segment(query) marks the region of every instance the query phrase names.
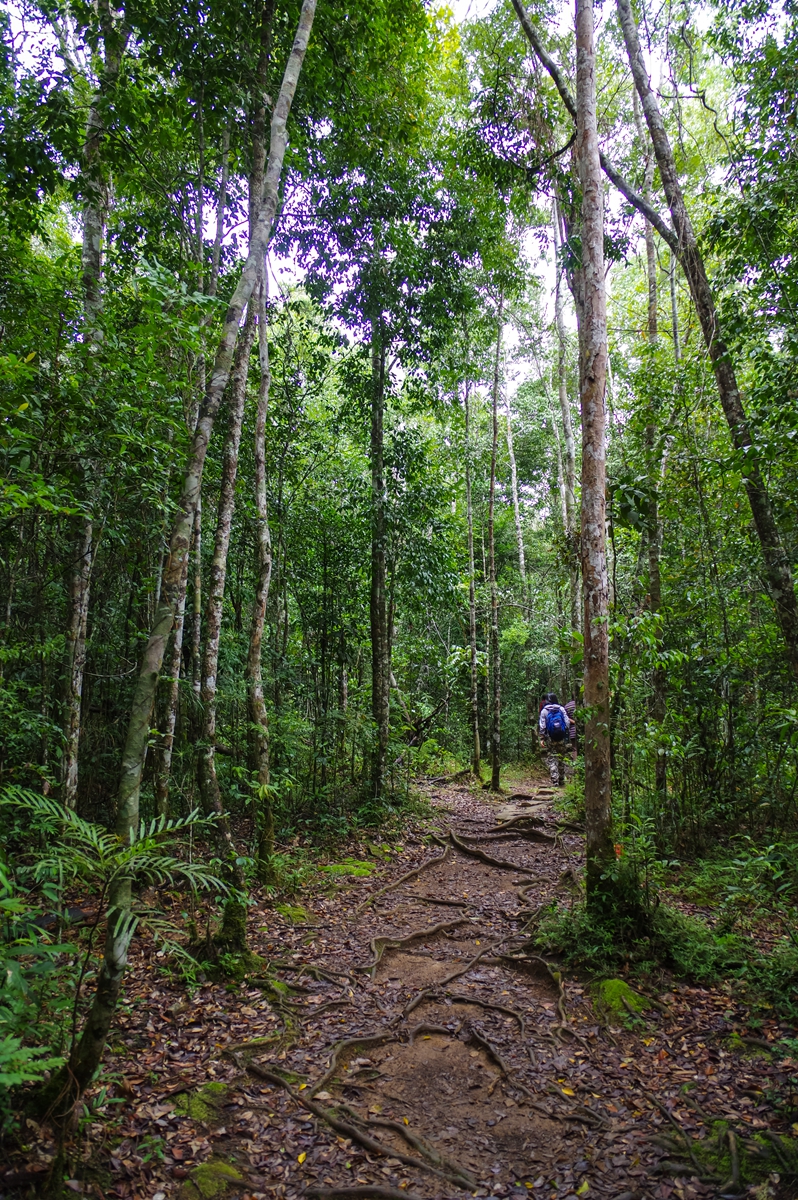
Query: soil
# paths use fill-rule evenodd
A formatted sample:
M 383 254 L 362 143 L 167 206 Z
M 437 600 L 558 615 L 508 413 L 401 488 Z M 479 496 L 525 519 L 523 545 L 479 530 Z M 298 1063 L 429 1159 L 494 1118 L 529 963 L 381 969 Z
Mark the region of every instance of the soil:
M 244 1199 L 317 1195 L 440 1197 L 613 1197 L 625 1200 L 687 1200 L 719 1191 L 694 1168 L 679 1169 L 652 1138 L 680 1127 L 686 1140 L 706 1137 L 715 1113 L 753 1133 L 776 1121 L 766 1095 L 768 1072 L 776 1079 L 769 1055 L 732 1062 L 716 1039 L 730 1027 L 729 995 L 675 987 L 639 1018 L 607 1024 L 594 1007 L 586 981 L 568 979 L 538 956 L 525 930 L 538 907 L 555 895 L 568 900 L 583 863 L 583 838 L 554 810 L 552 790 L 540 778 L 526 777 L 515 796 L 494 798 L 463 783 L 427 787 L 439 818 L 414 825 L 380 874 L 346 879 L 300 898 L 302 922 L 286 920 L 262 904 L 249 912 L 249 944 L 264 960 L 263 985 L 251 977 L 240 987 L 207 984 L 189 1003 L 160 983 L 120 1017 L 109 1068 L 124 1072 L 118 1091 L 130 1103 L 110 1162 L 113 1180 L 99 1188 L 85 1164 L 68 1186 L 89 1195 L 186 1200 L 215 1195 Z M 489 865 L 459 847 L 474 848 L 507 865 Z M 683 1101 L 688 1084 L 703 1116 Z M 422 872 L 395 887 L 405 872 L 428 863 Z M 497 818 L 514 823 L 496 841 Z M 685 1041 L 685 1013 L 698 1023 Z M 152 959 L 145 956 L 146 980 L 153 978 Z

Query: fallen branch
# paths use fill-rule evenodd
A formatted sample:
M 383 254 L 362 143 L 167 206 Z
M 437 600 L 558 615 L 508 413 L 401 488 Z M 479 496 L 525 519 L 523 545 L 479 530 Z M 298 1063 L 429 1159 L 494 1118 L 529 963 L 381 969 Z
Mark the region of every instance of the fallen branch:
M 371 962 L 354 967 L 356 971 L 369 971 L 372 978 L 385 950 L 389 948 L 395 949 L 414 941 L 430 937 L 438 933 L 446 932 L 469 922 L 470 918 L 466 917 L 460 917 L 453 921 L 439 923 L 432 927 L 415 931 L 401 937 L 379 936 L 372 939 L 370 945 L 374 957 Z
M 517 873 L 531 874 L 536 868 L 528 868 L 506 860 L 496 859 L 475 847 L 466 846 L 454 833 L 450 831 L 449 837 L 453 845 L 467 855 L 478 859 L 491 866 Z
M 448 845 L 444 854 L 429 860 L 402 876 L 397 880 L 386 885 L 371 895 L 356 908 L 353 915 L 356 916 L 378 898 L 420 874 L 431 867 L 444 862 L 450 853 Z
M 310 1187 L 305 1190 L 303 1195 L 314 1200 L 368 1200 L 372 1198 L 376 1200 L 423 1200 L 417 1193 L 381 1185 L 359 1185 L 347 1187 Z

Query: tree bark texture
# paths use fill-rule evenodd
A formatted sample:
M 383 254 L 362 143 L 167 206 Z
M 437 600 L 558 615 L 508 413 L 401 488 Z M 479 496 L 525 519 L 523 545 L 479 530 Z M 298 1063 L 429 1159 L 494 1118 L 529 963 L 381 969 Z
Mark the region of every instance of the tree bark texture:
M 372 392 L 371 415 L 372 528 L 371 547 L 370 629 L 372 657 L 372 714 L 375 738 L 371 775 L 371 793 L 374 798 L 383 796 L 388 749 L 390 709 L 390 655 L 387 594 L 385 486 L 384 469 L 384 384 L 386 349 L 379 317 L 372 320 Z
M 229 377 L 242 312 L 252 294 L 274 220 L 287 138 L 287 122 L 311 31 L 316 5 L 315 0 L 303 0 L 298 28 L 272 118 L 270 151 L 264 186 L 264 199 L 250 244 L 248 256 L 226 312 L 215 359 L 190 448 L 178 510 L 171 531 L 169 555 L 164 570 L 162 597 L 150 631 L 133 700 L 121 767 L 117 809 L 117 832 L 127 839 L 138 824 L 139 791 L 147 747 L 153 702 L 167 642 L 173 624 L 185 560 L 188 553 L 207 449 L 213 426 Z
M 155 774 L 155 789 L 156 811 L 159 816 L 168 815 L 172 760 L 179 705 L 179 696 L 187 588 L 187 576 L 184 577 L 178 600 L 174 624 L 172 646 L 167 675 L 168 690 L 164 708 L 162 725 L 161 742 L 157 752 L 157 764 Z
M 605 522 L 606 461 L 605 456 L 605 401 L 607 362 L 607 333 L 603 243 L 604 233 L 603 190 L 597 131 L 593 0 L 576 0 L 577 154 L 581 191 L 582 263 L 584 306 L 579 328 L 581 367 L 582 456 L 581 552 L 584 612 L 584 702 L 589 711 L 584 738 L 585 766 L 585 791 L 588 898 L 601 893 L 601 876 L 614 855 L 611 830 L 611 791 L 609 717 L 608 592 Z
M 481 777 L 481 751 L 479 727 L 479 687 L 476 610 L 472 488 L 471 472 L 470 401 L 470 379 L 466 377 L 464 398 L 465 420 L 465 476 L 467 531 L 469 566 L 469 634 L 470 656 L 470 712 L 472 736 L 472 770 L 477 777 Z
M 569 584 L 569 615 L 572 634 L 577 635 L 581 632 L 579 610 L 579 540 L 576 528 L 576 450 L 567 379 L 567 337 L 564 318 L 562 286 L 564 269 L 560 262 L 563 241 L 560 230 L 560 215 L 559 200 L 555 197 L 553 208 L 553 230 L 556 262 L 555 285 L 555 324 L 558 345 L 557 368 L 558 398 L 563 434 L 564 449 L 562 470 L 564 495 L 564 526 Z M 569 685 L 573 689 L 577 688 L 577 678 L 574 672 Z M 574 647 L 578 640 L 574 637 Z
M 65 685 L 64 742 L 62 765 L 62 801 L 68 807 L 74 809 L 77 803 L 78 781 L 78 757 L 81 726 L 81 705 L 86 654 L 86 640 L 93 552 L 93 523 L 90 517 L 81 517 L 80 529 L 74 545 L 74 557 L 70 574 L 70 587 L 69 622 L 67 630 L 67 656 Z
M 491 465 L 490 478 L 488 528 L 488 540 L 490 603 L 490 633 L 492 678 L 491 763 L 491 790 L 500 791 L 501 709 L 501 662 L 499 636 L 498 594 L 497 590 L 495 552 L 495 496 L 498 442 L 498 408 L 500 384 L 500 362 L 503 304 L 500 298 L 497 315 L 497 328 L 491 410 L 492 418 Z
M 712 291 L 678 178 L 673 153 L 657 99 L 650 85 L 629 0 L 615 1 L 635 85 L 647 124 L 677 239 L 677 254 L 688 281 L 714 372 L 720 400 L 731 434 L 733 444 L 741 459 L 743 476 L 755 526 L 763 554 L 765 581 L 786 644 L 788 661 L 794 675 L 798 679 L 798 606 L 791 567 L 782 542 L 762 470 L 759 453 L 751 435 L 730 352 L 722 337 Z
M 258 837 L 257 861 L 259 876 L 263 882 L 271 882 L 271 864 L 274 848 L 274 821 L 268 790 L 270 782 L 270 754 L 268 718 L 264 695 L 262 673 L 262 644 L 272 571 L 272 546 L 268 512 L 265 444 L 265 434 L 271 378 L 268 347 L 267 276 L 265 268 L 258 292 L 258 333 L 260 374 L 254 440 L 257 566 L 257 582 L 251 622 L 246 670 L 248 711 L 250 724 L 250 756 L 249 769 L 257 787 Z

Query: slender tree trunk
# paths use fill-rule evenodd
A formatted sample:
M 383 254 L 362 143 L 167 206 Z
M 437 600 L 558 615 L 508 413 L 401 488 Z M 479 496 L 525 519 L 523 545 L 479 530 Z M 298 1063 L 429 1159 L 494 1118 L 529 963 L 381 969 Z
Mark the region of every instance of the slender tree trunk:
M 500 298 L 497 316 L 497 328 L 492 395 L 492 438 L 488 530 L 489 579 L 491 612 L 490 617 L 490 634 L 492 669 L 491 783 L 491 790 L 500 791 L 500 751 L 501 707 L 501 663 L 499 637 L 499 625 L 495 554 L 495 495 L 498 445 L 498 409 L 500 378 L 500 360 L 503 304 Z
M 479 689 L 475 579 L 471 461 L 472 449 L 470 431 L 470 378 L 466 377 L 465 386 L 465 477 L 466 499 L 467 531 L 469 566 L 469 631 L 470 653 L 470 709 L 472 736 L 472 770 L 477 777 L 481 779 L 481 752 L 479 726 Z
M 511 486 L 516 537 L 519 561 L 519 572 L 521 577 L 524 600 L 527 601 L 527 584 L 525 552 L 518 494 L 517 469 L 514 451 L 511 410 L 508 399 L 506 401 L 506 425 L 507 445 L 511 471 Z
M 577 156 L 582 197 L 582 281 L 584 302 L 580 325 L 582 440 L 582 512 L 581 527 L 584 612 L 584 700 L 589 712 L 585 732 L 585 790 L 588 900 L 596 901 L 602 892 L 602 876 L 614 855 L 611 829 L 610 714 L 608 644 L 608 589 L 605 534 L 605 399 L 607 364 L 607 336 L 603 238 L 604 234 L 603 188 L 597 136 L 594 25 L 593 0 L 576 0 L 577 111 Z
M 730 351 L 722 337 L 712 292 L 681 188 L 670 143 L 656 97 L 650 85 L 629 0 L 615 0 L 635 85 L 645 116 L 678 243 L 679 258 L 688 281 L 714 371 L 721 404 L 730 429 L 733 443 L 742 460 L 744 482 L 763 555 L 766 583 L 787 648 L 787 658 L 794 675 L 798 678 L 798 609 L 791 566 L 780 536 L 763 473 L 759 453 L 750 431 Z
M 558 398 L 563 433 L 564 451 L 562 468 L 564 499 L 564 525 L 569 583 L 569 613 L 573 642 L 576 648 L 580 631 L 579 604 L 579 550 L 576 526 L 576 497 L 575 493 L 576 459 L 575 441 L 567 383 L 567 337 L 564 319 L 562 285 L 564 270 L 559 260 L 562 250 L 559 203 L 556 196 L 553 205 L 553 228 L 556 263 L 555 286 L 555 324 L 558 350 L 557 363 Z M 571 687 L 576 688 L 577 680 L 575 674 L 571 681 Z
M 675 254 L 671 252 L 669 274 L 673 344 L 674 362 L 677 367 L 680 361 L 680 342 L 678 318 L 677 289 L 676 285 L 677 265 L 677 258 Z
M 228 556 L 235 502 L 235 489 L 250 357 L 255 335 L 254 305 L 250 303 L 242 335 L 237 346 L 229 409 L 229 424 L 223 452 L 222 476 L 205 617 L 205 644 L 202 667 L 202 688 L 201 693 L 203 721 L 198 762 L 198 781 L 205 810 L 215 814 L 221 852 L 234 864 L 236 853 L 216 773 L 215 755 L 219 653 Z M 244 883 L 239 867 L 233 870 L 239 887 Z
M 155 775 L 155 789 L 156 811 L 159 816 L 168 815 L 171 772 L 175 733 L 179 704 L 179 689 L 182 664 L 182 653 L 187 591 L 187 578 L 184 577 L 178 600 L 174 624 L 171 656 L 167 670 L 168 692 L 164 708 L 163 731 L 157 754 L 157 767 Z
M 260 374 L 254 442 L 257 564 L 257 583 L 251 623 L 246 673 L 248 707 L 250 726 L 250 771 L 258 789 L 257 808 L 259 822 L 257 852 L 258 873 L 262 882 L 269 883 L 273 880 L 274 822 L 269 790 L 270 780 L 270 752 L 268 718 L 263 690 L 262 667 L 262 643 L 272 570 L 272 547 L 268 512 L 265 443 L 265 434 L 271 377 L 269 359 L 266 292 L 268 284 L 266 269 L 259 287 L 258 326 Z
M 645 440 L 649 465 L 649 482 L 650 504 L 648 540 L 649 584 L 649 607 L 652 614 L 660 614 L 662 605 L 660 559 L 662 536 L 658 504 L 658 490 L 660 483 L 660 459 L 657 455 L 658 423 L 656 410 L 646 427 Z M 658 343 L 658 297 L 657 262 L 653 226 L 644 217 L 644 228 L 647 270 L 647 334 L 649 345 L 654 349 Z M 645 165 L 643 196 L 650 205 L 653 201 L 652 190 L 655 163 L 643 120 L 638 96 L 636 90 L 633 94 L 635 123 Z M 651 716 L 659 727 L 665 719 L 667 704 L 667 681 L 664 667 L 655 666 L 652 677 Z M 665 752 L 659 737 L 655 765 L 655 787 L 658 795 L 664 802 L 667 784 Z
M 192 691 L 199 700 L 202 683 L 202 663 L 201 644 L 202 622 L 202 499 L 200 487 L 197 494 L 195 507 L 192 538 L 193 546 L 193 564 L 194 568 L 192 590 L 191 671 Z
M 164 571 L 162 594 L 144 653 L 133 701 L 121 767 L 116 822 L 117 833 L 127 842 L 136 839 L 139 821 L 139 794 L 148 741 L 151 715 L 166 646 L 174 620 L 187 557 L 208 442 L 229 377 L 241 315 L 252 294 L 274 220 L 286 143 L 287 121 L 313 23 L 316 0 L 303 0 L 298 29 L 272 116 L 270 153 L 264 188 L 264 199 L 241 276 L 229 303 L 216 356 L 187 461 L 181 497 L 170 538 L 170 552 Z M 98 1068 L 120 990 L 130 942 L 131 879 L 120 878 L 111 892 L 105 955 L 93 1003 L 78 1043 L 63 1074 L 63 1100 L 73 1106 Z
M 387 596 L 384 455 L 384 378 L 386 351 L 380 319 L 374 318 L 372 322 L 372 391 L 371 424 L 372 516 L 370 623 L 372 658 L 372 714 L 376 742 L 372 759 L 371 795 L 378 799 L 384 793 L 389 733 L 390 661 Z
M 91 573 L 93 561 L 93 524 L 90 517 L 83 517 L 79 534 L 75 541 L 74 558 L 70 575 L 70 617 L 67 632 L 67 660 L 65 696 L 64 741 L 62 764 L 62 801 L 68 807 L 74 809 L 77 803 L 78 777 L 78 755 L 81 726 L 81 704 L 86 653 L 86 641 Z

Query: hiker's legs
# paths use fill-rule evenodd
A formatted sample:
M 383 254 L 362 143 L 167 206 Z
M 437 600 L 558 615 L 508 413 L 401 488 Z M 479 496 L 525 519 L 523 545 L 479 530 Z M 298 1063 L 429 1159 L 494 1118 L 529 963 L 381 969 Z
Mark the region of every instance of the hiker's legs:
M 546 761 L 550 776 L 551 783 L 556 786 L 560 785 L 563 781 L 564 762 L 560 747 L 551 741 L 547 741 L 546 748 Z

